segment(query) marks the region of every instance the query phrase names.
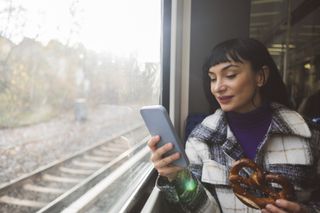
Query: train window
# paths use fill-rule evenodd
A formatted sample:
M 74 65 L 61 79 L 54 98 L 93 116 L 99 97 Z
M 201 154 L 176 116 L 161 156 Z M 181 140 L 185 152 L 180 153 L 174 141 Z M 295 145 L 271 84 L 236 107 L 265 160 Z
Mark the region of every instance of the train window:
M 33 0 L 8 0 L 0 2 L 0 170 L 0 212 L 28 212 L 63 209 L 107 176 L 114 181 L 111 188 L 106 187 L 106 193 L 119 194 L 111 199 L 106 196 L 104 200 L 105 208 L 114 209 L 123 205 L 150 170 L 149 153 L 145 149 L 145 139 L 148 134 L 139 115 L 139 108 L 144 105 L 158 104 L 160 95 L 160 44 L 161 22 L 161 1 L 137 0 L 110 0 L 106 1 L 74 0 L 37 1 Z M 125 188 L 123 183 L 133 187 Z M 127 196 L 120 199 L 120 193 Z

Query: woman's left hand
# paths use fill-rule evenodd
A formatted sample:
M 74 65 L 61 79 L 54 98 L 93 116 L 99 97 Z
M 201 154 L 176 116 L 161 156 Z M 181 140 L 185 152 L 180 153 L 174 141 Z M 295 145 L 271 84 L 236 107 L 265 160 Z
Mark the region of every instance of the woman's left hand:
M 274 205 L 270 204 L 267 205 L 265 209 L 262 209 L 262 213 L 307 213 L 307 211 L 303 206 L 298 203 L 282 199 L 277 199 Z

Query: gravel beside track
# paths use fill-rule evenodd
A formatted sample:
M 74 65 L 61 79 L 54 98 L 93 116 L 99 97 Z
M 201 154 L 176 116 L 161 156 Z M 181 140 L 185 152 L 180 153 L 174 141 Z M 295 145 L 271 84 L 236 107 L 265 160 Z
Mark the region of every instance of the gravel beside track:
M 95 143 L 100 142 L 116 135 L 125 128 L 136 125 L 142 122 L 138 111 L 138 107 L 127 107 L 104 105 L 88 112 L 88 119 L 83 122 L 79 122 L 75 121 L 73 113 L 63 115 L 48 122 L 42 123 L 36 125 L 23 127 L 15 129 L 1 129 L 0 132 L 0 186 L 45 165 L 57 160 L 62 159 L 71 154 L 93 145 Z M 127 138 L 132 145 L 138 141 L 132 134 L 132 137 Z

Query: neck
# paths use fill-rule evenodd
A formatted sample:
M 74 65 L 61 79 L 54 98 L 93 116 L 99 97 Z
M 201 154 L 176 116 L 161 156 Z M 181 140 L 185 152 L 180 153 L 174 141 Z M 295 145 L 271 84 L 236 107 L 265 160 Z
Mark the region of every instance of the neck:
M 258 126 L 266 122 L 269 122 L 271 117 L 271 111 L 270 106 L 268 102 L 264 102 L 260 107 L 256 108 L 255 109 L 245 113 L 233 112 L 228 112 L 226 113 L 228 121 L 230 125 L 239 129 L 245 128 L 246 129 L 256 128 L 258 124 Z
M 246 113 L 228 112 L 226 114 L 227 120 L 231 130 L 239 143 L 240 143 L 243 149 L 246 156 L 252 159 L 254 158 L 258 145 L 264 140 L 266 134 L 271 122 L 272 116 L 272 112 L 268 102 L 263 102 L 261 106 L 251 111 Z
M 253 111 L 262 106 L 263 104 L 262 98 L 258 89 L 257 88 L 254 92 L 253 97 L 252 95 L 251 103 L 248 107 L 248 108 L 242 110 L 236 111 L 234 112 L 239 113 L 249 113 L 247 112 Z

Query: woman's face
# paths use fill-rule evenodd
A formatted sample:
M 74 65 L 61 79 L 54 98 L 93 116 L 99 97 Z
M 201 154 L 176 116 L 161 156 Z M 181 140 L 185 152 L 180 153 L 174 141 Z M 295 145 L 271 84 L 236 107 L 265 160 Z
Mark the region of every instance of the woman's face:
M 235 62 L 227 62 L 221 63 L 211 67 L 208 74 L 211 80 L 211 92 L 219 103 L 223 111 L 231 111 L 236 112 L 243 113 L 251 111 L 257 107 L 261 105 L 261 98 L 260 93 L 258 87 L 263 86 L 263 80 L 260 72 L 256 73 L 252 71 L 251 64 L 247 61 L 243 61 L 243 63 Z

